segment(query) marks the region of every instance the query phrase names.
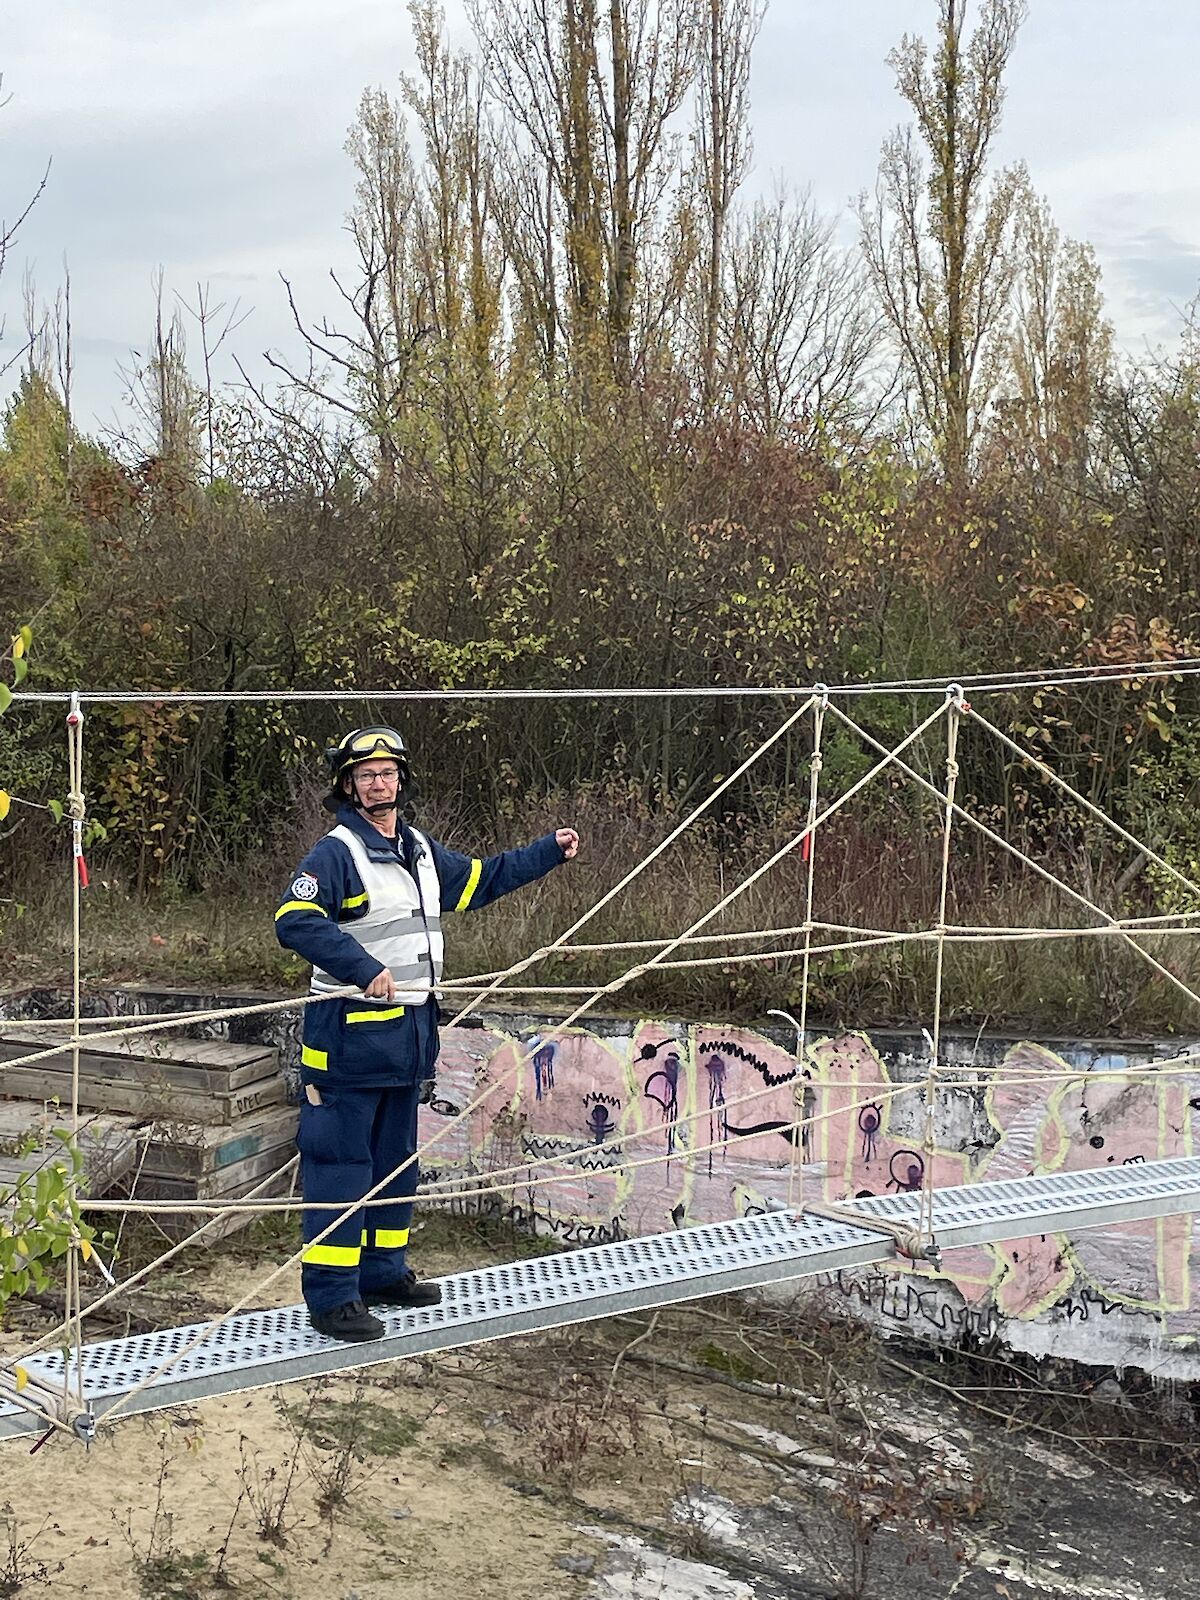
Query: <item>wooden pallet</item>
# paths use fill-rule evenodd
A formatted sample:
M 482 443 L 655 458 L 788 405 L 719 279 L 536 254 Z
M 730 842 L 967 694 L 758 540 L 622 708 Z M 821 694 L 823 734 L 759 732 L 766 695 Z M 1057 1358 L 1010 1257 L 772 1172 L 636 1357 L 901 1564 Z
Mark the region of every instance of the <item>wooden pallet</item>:
M 286 1103 L 286 1088 L 275 1049 L 258 1044 L 234 1044 L 219 1039 L 181 1040 L 142 1036 L 131 1039 L 85 1042 L 79 1052 L 79 1104 L 84 1107 L 177 1122 L 232 1124 Z M 3 1065 L 34 1050 L 67 1042 L 66 1031 L 0 1027 L 0 1091 L 30 1099 L 70 1101 L 72 1090 L 72 1067 L 69 1053 L 25 1066 Z
M 169 1124 L 148 1129 L 149 1146 L 143 1164 L 145 1170 L 162 1177 L 180 1176 L 196 1178 L 212 1176 L 250 1159 L 279 1152 L 281 1162 L 292 1156 L 298 1122 L 298 1109 L 293 1106 L 282 1106 L 233 1125 Z
M 286 1196 L 298 1182 L 295 1172 L 282 1169 L 295 1150 L 292 1144 L 239 1164 L 242 1170 L 229 1186 L 214 1187 L 217 1177 L 191 1178 L 138 1175 L 135 1196 L 140 1199 L 179 1200 L 236 1199 L 257 1189 L 256 1199 Z M 204 1214 L 182 1211 L 155 1213 L 154 1221 L 172 1240 L 185 1237 L 210 1219 Z M 222 1217 L 201 1237 L 200 1244 L 211 1245 L 255 1220 L 255 1214 L 241 1212 Z M 233 1174 L 237 1167 L 226 1169 Z
M 21 1176 L 55 1164 L 70 1168 L 70 1157 L 56 1131 L 70 1131 L 70 1115 L 27 1101 L 0 1101 L 0 1196 L 8 1198 Z M 82 1195 L 99 1196 L 128 1175 L 136 1165 L 140 1135 L 135 1118 L 85 1113 L 81 1117 L 77 1146 L 84 1161 L 78 1189 Z
M 299 1110 L 286 1104 L 286 1085 L 274 1047 L 221 1040 L 171 1038 L 154 1035 L 103 1041 L 84 1039 L 79 1048 L 79 1103 L 84 1110 L 81 1120 L 97 1131 L 121 1127 L 127 1134 L 122 1160 L 100 1170 L 99 1131 L 91 1136 L 96 1173 L 85 1192 L 97 1196 L 112 1188 L 140 1199 L 199 1200 L 241 1197 L 261 1185 L 264 1197 L 288 1192 L 294 1176 L 283 1171 L 294 1154 Z M 24 1067 L 4 1063 L 47 1046 L 70 1044 L 67 1029 L 32 1029 L 0 1024 L 0 1091 L 27 1097 L 19 1112 L 13 1110 L 14 1147 L 24 1121 L 42 1113 L 41 1100 L 69 1101 L 73 1090 L 69 1052 Z M 190 1233 L 203 1218 L 181 1211 L 157 1216 L 156 1223 L 174 1238 Z M 222 1218 L 203 1238 L 210 1244 L 252 1221 L 249 1213 Z M 0 1182 L 4 1174 L 4 1122 L 0 1119 Z

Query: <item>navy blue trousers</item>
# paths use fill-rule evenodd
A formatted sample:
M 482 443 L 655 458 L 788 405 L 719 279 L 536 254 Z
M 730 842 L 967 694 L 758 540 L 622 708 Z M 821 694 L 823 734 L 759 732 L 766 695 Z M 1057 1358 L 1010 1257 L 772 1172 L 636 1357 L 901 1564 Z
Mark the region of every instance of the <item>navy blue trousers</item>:
M 320 1106 L 302 1099 L 297 1143 L 301 1156 L 302 1195 L 305 1201 L 351 1203 L 362 1199 L 377 1183 L 416 1151 L 420 1083 L 400 1087 L 322 1088 Z M 308 1243 L 330 1226 L 336 1211 L 304 1211 L 303 1218 L 304 1253 L 302 1268 L 303 1295 L 309 1310 L 317 1315 L 391 1285 L 403 1274 L 418 1173 L 415 1160 L 374 1198 L 387 1198 L 390 1204 L 356 1209 L 317 1245 Z

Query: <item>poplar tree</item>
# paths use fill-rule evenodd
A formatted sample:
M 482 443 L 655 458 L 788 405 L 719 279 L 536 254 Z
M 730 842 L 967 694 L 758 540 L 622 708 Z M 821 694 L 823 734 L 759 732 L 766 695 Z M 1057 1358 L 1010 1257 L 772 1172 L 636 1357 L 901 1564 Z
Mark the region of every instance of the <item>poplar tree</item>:
M 947 479 L 958 485 L 966 479 L 974 446 L 1005 363 L 1017 264 L 1016 221 L 1028 183 L 1022 166 L 1014 165 L 989 175 L 990 159 L 1004 109 L 1004 75 L 1026 12 L 1025 0 L 980 0 L 978 21 L 968 41 L 964 36 L 968 0 L 940 0 L 936 40 L 932 50 L 923 38 L 906 35 L 888 58 L 900 93 L 913 110 L 914 124 L 894 131 L 884 143 L 875 195 L 859 197 L 858 209 L 864 258 L 900 356 L 916 420 L 932 440 Z

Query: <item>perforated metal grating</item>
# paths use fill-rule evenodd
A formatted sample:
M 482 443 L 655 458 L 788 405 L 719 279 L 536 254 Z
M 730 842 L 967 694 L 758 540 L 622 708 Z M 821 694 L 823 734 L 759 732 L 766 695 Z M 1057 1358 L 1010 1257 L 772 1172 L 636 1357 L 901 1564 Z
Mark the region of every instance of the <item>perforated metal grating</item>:
M 635 1239 L 446 1277 L 441 1305 L 387 1316 L 387 1337 L 373 1344 L 344 1345 L 314 1334 L 302 1307 L 247 1313 L 232 1319 L 135 1398 L 129 1411 L 147 1411 L 228 1393 L 551 1327 L 886 1260 L 894 1253 L 889 1238 L 839 1221 L 774 1213 Z M 943 1248 L 1183 1213 L 1200 1209 L 1200 1159 L 1186 1158 L 937 1190 L 934 1201 L 935 1234 Z M 194 1326 L 84 1347 L 84 1394 L 98 1416 L 190 1342 L 200 1328 Z M 910 1193 L 848 1202 L 846 1211 L 917 1225 L 921 1196 Z M 38 1420 L 12 1402 L 0 1403 L 0 1435 L 39 1431 Z M 58 1391 L 63 1377 L 62 1355 L 42 1355 L 25 1363 L 31 1375 Z
M 846 1224 L 772 1214 L 640 1238 L 442 1278 L 443 1301 L 439 1306 L 386 1315 L 387 1337 L 375 1343 L 347 1345 L 314 1334 L 303 1307 L 247 1313 L 230 1320 L 135 1399 L 130 1411 L 152 1410 L 213 1396 L 703 1296 L 884 1259 L 892 1252 L 888 1240 Z M 97 1416 L 190 1342 L 200 1325 L 100 1343 L 84 1348 L 83 1386 L 91 1408 Z M 63 1357 L 46 1354 L 24 1363 L 30 1374 L 55 1390 L 62 1388 Z M 0 1435 L 38 1431 L 38 1420 L 11 1402 L 0 1405 Z
M 1195 1211 L 1200 1208 L 1200 1157 L 1110 1166 L 934 1190 L 932 1229 L 942 1248 L 1006 1240 Z M 915 1192 L 846 1202 L 845 1210 L 917 1226 L 922 1198 Z

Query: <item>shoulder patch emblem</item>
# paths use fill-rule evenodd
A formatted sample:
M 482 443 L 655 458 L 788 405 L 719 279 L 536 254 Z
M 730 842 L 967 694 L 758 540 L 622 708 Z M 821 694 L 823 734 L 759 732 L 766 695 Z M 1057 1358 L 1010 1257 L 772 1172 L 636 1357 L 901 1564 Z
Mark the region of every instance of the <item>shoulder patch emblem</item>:
M 319 889 L 318 880 L 310 874 L 305 873 L 298 876 L 291 885 L 291 893 L 300 900 L 315 900 Z

